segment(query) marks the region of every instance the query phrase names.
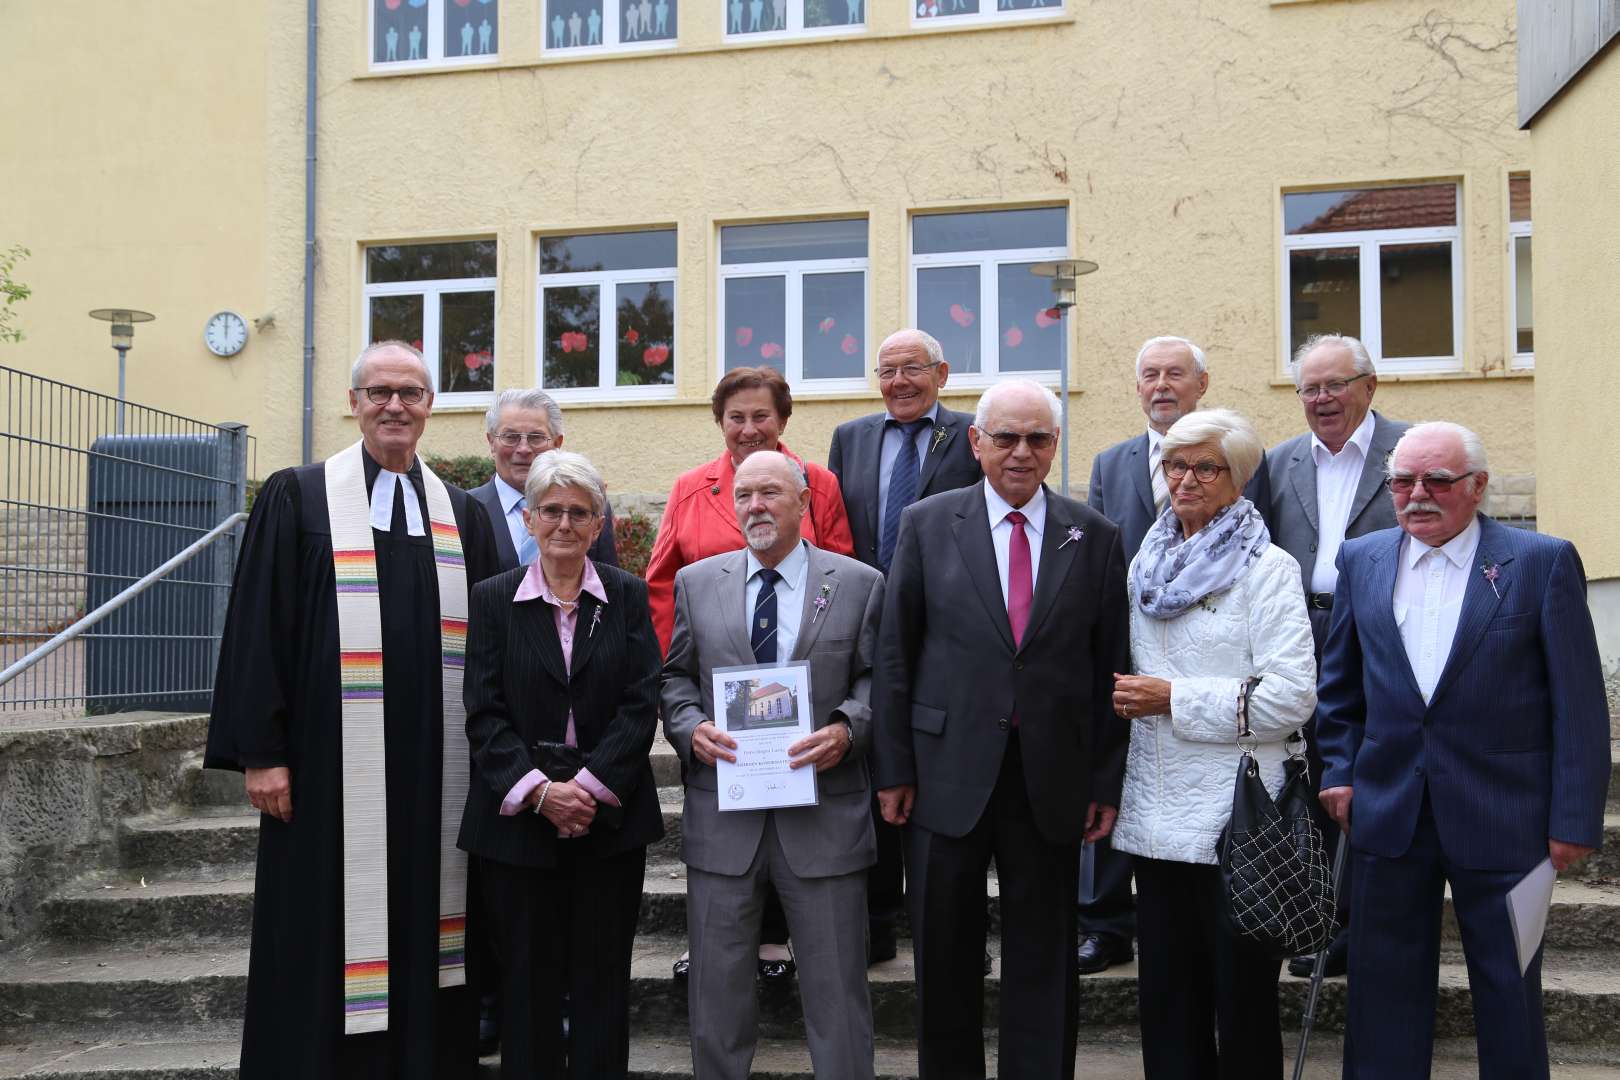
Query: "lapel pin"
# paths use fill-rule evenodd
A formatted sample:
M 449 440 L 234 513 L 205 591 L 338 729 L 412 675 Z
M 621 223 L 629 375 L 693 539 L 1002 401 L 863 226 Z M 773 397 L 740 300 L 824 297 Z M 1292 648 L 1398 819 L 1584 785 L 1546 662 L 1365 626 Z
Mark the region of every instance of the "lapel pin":
M 601 620 L 602 612 L 602 607 L 599 603 L 593 610 L 591 622 L 588 631 L 588 638 L 594 636 L 594 632 Z
M 1084 534 L 1082 529 L 1077 526 L 1069 526 L 1066 537 L 1058 546 L 1057 550 L 1061 550 L 1071 542 L 1077 542 L 1081 540 Z
M 816 622 L 828 606 L 833 591 L 831 584 L 822 584 L 819 592 L 812 600 L 816 610 L 812 618 L 812 625 Z
M 939 426 L 934 428 L 932 441 L 929 453 L 931 454 L 938 449 L 948 435 L 948 429 L 943 426 Z
M 1492 562 L 1488 563 L 1482 562 L 1480 568 L 1481 572 L 1490 585 L 1496 597 L 1500 599 L 1501 595 L 1496 584 L 1501 572 L 1501 567 L 1499 563 Z
M 721 493 L 721 489 L 719 485 L 715 485 L 711 487 L 711 494 L 717 496 Z

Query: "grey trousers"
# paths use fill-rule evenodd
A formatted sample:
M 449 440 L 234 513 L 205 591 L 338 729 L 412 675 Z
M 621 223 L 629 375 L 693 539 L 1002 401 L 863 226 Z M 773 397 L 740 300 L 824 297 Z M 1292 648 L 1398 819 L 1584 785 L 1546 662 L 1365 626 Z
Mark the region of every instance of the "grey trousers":
M 845 1080 L 872 1080 L 874 1073 L 873 1025 L 866 973 L 866 871 L 821 878 L 800 878 L 791 871 L 769 814 L 754 861 L 743 875 L 728 876 L 687 868 L 688 930 L 692 961 L 688 984 L 690 1040 L 696 1080 L 747 1080 L 757 1043 L 758 1014 L 756 972 L 761 919 L 767 882 L 775 886 L 785 911 L 798 969 L 799 988 L 815 1076 Z

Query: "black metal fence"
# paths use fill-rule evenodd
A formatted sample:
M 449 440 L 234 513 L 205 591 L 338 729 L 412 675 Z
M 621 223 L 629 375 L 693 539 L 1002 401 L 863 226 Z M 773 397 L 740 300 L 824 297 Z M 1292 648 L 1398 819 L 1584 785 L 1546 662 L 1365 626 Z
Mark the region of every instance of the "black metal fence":
M 82 709 L 94 713 L 142 709 L 207 709 L 237 546 L 227 532 L 151 582 L 142 579 L 193 547 L 243 510 L 255 447 L 243 424 L 208 423 L 0 366 L 0 672 L 0 712 Z M 17 664 L 115 598 L 119 607 L 20 671 Z

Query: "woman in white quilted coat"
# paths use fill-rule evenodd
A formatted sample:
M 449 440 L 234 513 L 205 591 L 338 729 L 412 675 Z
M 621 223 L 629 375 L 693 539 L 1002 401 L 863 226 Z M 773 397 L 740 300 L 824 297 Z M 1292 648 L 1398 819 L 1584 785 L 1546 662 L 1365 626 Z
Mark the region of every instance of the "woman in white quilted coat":
M 1128 573 L 1133 674 L 1116 676 L 1114 707 L 1131 725 L 1126 777 L 1112 846 L 1135 856 L 1139 947 L 1138 990 L 1146 1080 L 1281 1077 L 1283 1065 L 1277 991 L 1281 959 L 1227 931 L 1215 844 L 1230 815 L 1239 759 L 1237 705 L 1242 684 L 1251 676 L 1263 677 L 1251 697 L 1250 721 L 1266 786 L 1275 797 L 1284 779 L 1285 740 L 1303 727 L 1315 707 L 1315 663 L 1299 565 L 1272 543 L 1259 511 L 1240 494 L 1262 458 L 1263 447 L 1251 423 L 1231 410 L 1203 410 L 1180 418 L 1164 436 L 1161 456 L 1171 503 L 1147 535 Z

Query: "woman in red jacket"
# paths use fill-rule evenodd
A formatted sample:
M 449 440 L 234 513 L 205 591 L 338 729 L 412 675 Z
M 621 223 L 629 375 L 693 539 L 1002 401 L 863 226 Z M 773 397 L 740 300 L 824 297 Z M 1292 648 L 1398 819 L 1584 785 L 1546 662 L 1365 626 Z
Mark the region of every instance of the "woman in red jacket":
M 744 546 L 731 493 L 735 467 L 756 450 L 776 450 L 788 455 L 803 468 L 811 491 L 811 506 L 802 530 L 805 539 L 827 550 L 853 557 L 853 540 L 837 478 L 825 467 L 802 461 L 778 440 L 792 412 L 792 395 L 786 380 L 770 366 L 733 368 L 719 382 L 711 398 L 713 414 L 726 446 L 717 459 L 680 475 L 671 491 L 646 572 L 652 622 L 664 653 L 668 652 L 673 626 L 673 589 L 676 572 L 683 566 L 717 554 L 738 550 Z
M 803 468 L 811 493 L 810 508 L 802 527 L 802 537 L 819 547 L 852 557 L 854 553 L 853 540 L 836 475 L 820 465 L 804 462 L 778 441 L 792 411 L 791 391 L 785 379 L 770 366 L 736 368 L 723 375 L 711 398 L 713 414 L 726 446 L 719 458 L 680 475 L 672 488 L 645 575 L 653 626 L 664 654 L 668 652 L 673 629 L 673 593 L 676 571 L 689 563 L 742 548 L 745 541 L 737 520 L 732 494 L 734 470 L 751 452 L 774 449 L 790 457 Z M 767 893 L 761 932 L 758 971 L 762 981 L 779 982 L 790 978 L 796 967 L 790 950 L 785 916 L 773 889 Z M 686 978 L 690 957 L 685 953 L 673 965 L 676 979 Z

